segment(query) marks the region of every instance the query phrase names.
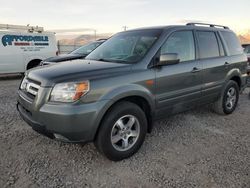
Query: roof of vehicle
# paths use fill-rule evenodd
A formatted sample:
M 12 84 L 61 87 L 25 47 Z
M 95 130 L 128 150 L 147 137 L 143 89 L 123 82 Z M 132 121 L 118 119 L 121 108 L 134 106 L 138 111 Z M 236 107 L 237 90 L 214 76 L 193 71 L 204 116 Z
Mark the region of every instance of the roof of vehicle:
M 228 31 L 232 31 L 228 28 L 230 27 L 218 25 L 213 24 L 197 23 L 189 23 L 185 25 L 174 25 L 160 26 L 146 27 L 134 29 L 129 30 L 127 31 L 132 31 L 149 30 L 156 29 L 167 30 L 173 28 L 184 29 L 189 28 L 196 29 L 215 30 Z
M 32 26 L 28 25 L 27 26 L 19 25 L 1 24 L 0 25 L 0 31 L 6 32 L 10 32 L 15 33 L 15 32 L 31 34 L 56 34 L 53 32 L 49 31 L 45 31 L 43 27 L 36 26 Z
M 90 44 L 98 43 L 102 43 L 106 41 L 106 39 L 99 39 L 101 40 L 97 40 L 89 42 L 82 46 L 84 46 Z
M 107 40 L 108 39 L 100 39 L 96 40 L 96 42 L 103 42 Z
M 99 43 L 97 44 L 105 42 L 107 39 L 97 39 L 99 40 L 92 41 L 87 43 L 83 45 L 76 49 L 78 49 L 92 44 Z

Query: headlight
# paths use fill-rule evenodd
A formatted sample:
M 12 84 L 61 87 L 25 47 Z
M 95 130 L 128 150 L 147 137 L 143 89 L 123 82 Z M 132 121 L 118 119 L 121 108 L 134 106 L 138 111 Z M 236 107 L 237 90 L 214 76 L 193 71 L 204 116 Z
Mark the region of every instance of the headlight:
M 28 79 L 27 81 L 26 77 L 24 77 L 21 83 L 20 88 L 21 90 L 25 90 L 28 83 Z
M 76 82 L 64 83 L 56 84 L 51 92 L 50 101 L 57 102 L 73 102 L 79 99 L 89 91 L 90 86 L 89 81 L 81 81 L 83 82 L 79 82 L 75 83 Z

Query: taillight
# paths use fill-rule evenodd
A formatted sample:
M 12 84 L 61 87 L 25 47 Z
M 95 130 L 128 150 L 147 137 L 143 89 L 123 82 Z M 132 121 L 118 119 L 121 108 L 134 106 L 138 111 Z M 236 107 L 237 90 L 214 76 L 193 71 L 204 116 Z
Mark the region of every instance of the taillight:
M 248 61 L 250 65 L 250 57 L 248 57 Z

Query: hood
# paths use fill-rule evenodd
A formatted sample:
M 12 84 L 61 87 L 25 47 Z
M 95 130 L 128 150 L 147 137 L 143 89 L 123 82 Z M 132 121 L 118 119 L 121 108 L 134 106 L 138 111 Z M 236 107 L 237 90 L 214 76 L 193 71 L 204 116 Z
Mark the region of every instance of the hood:
M 70 60 L 81 59 L 85 57 L 86 57 L 86 55 L 80 54 L 64 54 L 66 55 L 62 55 L 49 58 L 44 60 L 45 63 L 43 64 L 46 64 L 46 62 L 57 62 L 55 63 L 59 62 L 68 61 Z
M 111 76 L 117 74 L 121 74 L 121 72 L 126 73 L 131 70 L 131 64 L 126 64 L 106 62 L 99 61 L 85 60 L 75 60 L 70 63 L 66 62 L 61 63 L 50 66 L 39 67 L 28 71 L 26 75 L 31 79 L 40 82 L 42 87 L 49 87 L 54 85 L 55 83 L 66 82 L 85 80 L 89 80 L 98 78 Z

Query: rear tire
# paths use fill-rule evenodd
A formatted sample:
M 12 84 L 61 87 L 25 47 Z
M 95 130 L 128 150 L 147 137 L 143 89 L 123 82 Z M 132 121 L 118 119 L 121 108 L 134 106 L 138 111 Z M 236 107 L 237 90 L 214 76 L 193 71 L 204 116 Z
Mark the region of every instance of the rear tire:
M 144 112 L 140 107 L 133 103 L 124 101 L 125 102 L 120 102 L 116 104 L 111 109 L 105 116 L 100 126 L 100 129 L 95 140 L 95 145 L 99 151 L 103 154 L 109 159 L 113 161 L 118 161 L 127 158 L 131 156 L 139 150 L 145 139 L 147 131 L 147 120 Z
M 216 113 L 223 115 L 227 115 L 233 113 L 236 108 L 238 103 L 239 95 L 239 88 L 238 84 L 234 81 L 230 80 L 226 85 L 225 88 L 221 94 L 220 98 L 214 103 L 213 108 Z

